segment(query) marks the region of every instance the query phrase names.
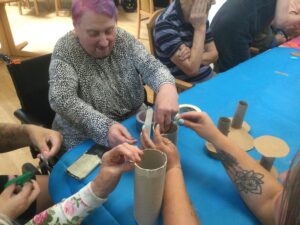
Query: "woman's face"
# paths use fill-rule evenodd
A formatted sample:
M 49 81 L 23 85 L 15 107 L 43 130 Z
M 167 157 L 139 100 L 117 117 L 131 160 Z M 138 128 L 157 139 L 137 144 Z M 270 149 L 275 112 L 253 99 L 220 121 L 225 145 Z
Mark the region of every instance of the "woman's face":
M 104 14 L 97 14 L 91 11 L 87 11 L 82 16 L 79 23 L 75 25 L 75 34 L 79 39 L 80 43 L 87 53 L 96 58 L 103 58 L 109 56 L 114 46 L 116 34 L 115 27 L 116 23 L 114 18 L 110 18 L 110 17 Z

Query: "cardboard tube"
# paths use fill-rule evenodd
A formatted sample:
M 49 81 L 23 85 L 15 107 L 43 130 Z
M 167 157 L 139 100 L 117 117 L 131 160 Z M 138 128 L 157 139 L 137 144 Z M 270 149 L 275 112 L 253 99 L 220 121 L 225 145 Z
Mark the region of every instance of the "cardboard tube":
M 244 121 L 244 116 L 245 116 L 248 105 L 245 101 L 239 101 L 239 103 L 233 118 L 231 126 L 236 129 L 238 129 L 242 127 L 243 119 Z
M 160 211 L 163 197 L 165 178 L 166 168 L 167 162 L 167 158 L 166 154 L 158 150 L 152 149 L 145 149 L 144 152 L 141 163 L 135 164 L 134 192 L 134 215 L 136 220 L 139 225 L 155 225 L 157 221 Z
M 267 171 L 270 171 L 272 168 L 273 164 L 275 160 L 276 159 L 272 157 L 268 157 L 262 156 L 261 160 L 260 161 L 260 165 L 264 167 Z
M 218 128 L 226 137 L 228 134 L 230 129 L 231 121 L 229 118 L 225 117 L 220 117 L 218 123 Z
M 178 138 L 177 139 L 178 133 L 178 125 L 175 123 L 171 123 L 171 125 L 170 129 L 166 132 L 161 135 L 166 138 L 167 138 L 176 146 L 177 146 L 177 142 Z

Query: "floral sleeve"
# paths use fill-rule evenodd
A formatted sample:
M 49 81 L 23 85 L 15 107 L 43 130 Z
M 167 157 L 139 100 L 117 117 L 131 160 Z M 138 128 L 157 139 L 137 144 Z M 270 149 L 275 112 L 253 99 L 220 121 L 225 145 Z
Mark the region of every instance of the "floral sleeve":
M 93 192 L 89 183 L 78 192 L 61 202 L 44 211 L 37 215 L 25 225 L 55 225 L 53 224 L 71 225 L 80 224 L 85 217 L 94 209 L 98 207 L 104 203 L 107 199 L 102 199 L 97 197 Z

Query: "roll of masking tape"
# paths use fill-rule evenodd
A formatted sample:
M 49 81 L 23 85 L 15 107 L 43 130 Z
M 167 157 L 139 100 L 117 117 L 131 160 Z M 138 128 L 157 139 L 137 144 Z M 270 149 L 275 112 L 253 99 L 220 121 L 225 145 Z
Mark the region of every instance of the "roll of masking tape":
M 188 104 L 183 104 L 179 105 L 179 110 L 178 114 L 182 114 L 183 113 L 192 111 L 201 112 L 202 110 L 198 107 L 194 105 Z
M 183 113 L 193 111 L 199 112 L 203 111 L 198 107 L 190 104 L 182 104 L 180 105 L 179 106 L 179 111 L 176 115 L 174 121 L 176 123 L 179 125 L 183 125 L 184 124 L 184 120 L 180 118 L 178 118 L 179 115 Z

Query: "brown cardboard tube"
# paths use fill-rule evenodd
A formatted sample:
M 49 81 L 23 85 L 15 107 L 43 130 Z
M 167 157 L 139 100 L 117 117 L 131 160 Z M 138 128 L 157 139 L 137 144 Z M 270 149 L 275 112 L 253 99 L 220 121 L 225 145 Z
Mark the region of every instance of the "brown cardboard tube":
M 220 117 L 218 123 L 218 128 L 226 137 L 228 134 L 230 129 L 231 121 L 229 118 L 225 117 Z
M 273 164 L 275 160 L 275 158 L 273 157 L 268 157 L 262 156 L 261 160 L 260 161 L 260 165 L 264 167 L 267 171 L 271 171 Z
M 167 158 L 166 154 L 158 150 L 152 149 L 146 149 L 143 154 L 141 162 L 135 165 L 134 192 L 134 215 L 136 220 L 139 225 L 155 225 L 157 221 L 160 212 L 163 196 L 166 168 L 167 162 Z
M 244 121 L 244 116 L 245 116 L 248 105 L 245 101 L 239 101 L 239 103 L 234 115 L 231 126 L 236 129 L 238 129 L 242 127 L 243 119 Z

